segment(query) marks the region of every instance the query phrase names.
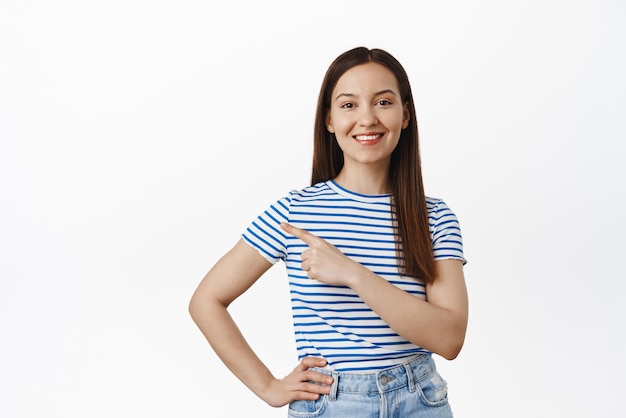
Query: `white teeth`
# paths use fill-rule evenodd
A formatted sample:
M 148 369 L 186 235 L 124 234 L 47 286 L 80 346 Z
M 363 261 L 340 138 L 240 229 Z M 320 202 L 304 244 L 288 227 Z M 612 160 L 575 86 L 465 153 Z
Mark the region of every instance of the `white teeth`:
M 376 134 L 374 135 L 358 135 L 355 137 L 357 140 L 364 141 L 369 141 L 377 139 L 381 137 L 381 134 Z

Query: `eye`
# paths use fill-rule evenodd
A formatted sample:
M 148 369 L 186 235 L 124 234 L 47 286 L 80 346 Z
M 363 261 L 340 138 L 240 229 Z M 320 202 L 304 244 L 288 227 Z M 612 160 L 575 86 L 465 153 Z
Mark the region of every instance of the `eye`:
M 388 106 L 392 104 L 392 102 L 386 99 L 381 99 L 377 101 L 377 104 L 383 106 Z
M 347 102 L 343 104 L 339 107 L 346 109 L 351 109 L 355 107 L 355 104 L 351 102 Z

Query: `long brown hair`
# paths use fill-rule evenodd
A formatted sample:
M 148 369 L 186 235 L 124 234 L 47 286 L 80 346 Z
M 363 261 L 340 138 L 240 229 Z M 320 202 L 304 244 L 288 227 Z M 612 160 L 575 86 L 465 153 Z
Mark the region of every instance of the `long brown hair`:
M 352 67 L 370 62 L 381 64 L 390 70 L 396 77 L 403 103 L 407 107 L 410 114 L 409 125 L 402 131 L 398 145 L 392 153 L 389 176 L 389 187 L 392 192 L 392 217 L 399 232 L 398 254 L 403 256 L 404 261 L 401 266 L 401 273 L 430 282 L 434 281 L 435 269 L 426 203 L 422 178 L 416 115 L 411 88 L 406 72 L 400 63 L 390 54 L 383 50 L 358 47 L 343 53 L 334 60 L 328 69 L 322 83 L 318 100 L 314 130 L 314 145 L 311 184 L 334 179 L 340 172 L 344 164 L 343 153 L 333 135 L 327 131 L 326 118 L 330 109 L 332 92 L 340 77 Z

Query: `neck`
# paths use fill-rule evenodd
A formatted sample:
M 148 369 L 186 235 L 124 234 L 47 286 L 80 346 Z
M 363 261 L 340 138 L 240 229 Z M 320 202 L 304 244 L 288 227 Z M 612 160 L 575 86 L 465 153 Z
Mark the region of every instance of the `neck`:
M 368 195 L 374 195 L 390 193 L 388 182 L 388 175 L 386 169 L 382 175 L 380 170 L 363 170 L 346 170 L 345 167 L 334 180 L 336 183 L 345 188 L 356 193 Z

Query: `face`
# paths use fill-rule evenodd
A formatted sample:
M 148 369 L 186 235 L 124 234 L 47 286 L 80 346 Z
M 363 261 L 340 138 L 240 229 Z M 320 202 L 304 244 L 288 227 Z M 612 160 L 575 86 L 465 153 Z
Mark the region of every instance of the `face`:
M 392 72 L 381 64 L 371 62 L 356 66 L 345 72 L 338 81 L 332 93 L 330 110 L 326 119 L 327 131 L 334 133 L 344 156 L 344 169 L 365 165 L 387 169 L 389 165 L 392 152 L 398 143 L 402 129 L 407 128 L 409 121 L 408 107 L 402 103 L 397 80 Z

